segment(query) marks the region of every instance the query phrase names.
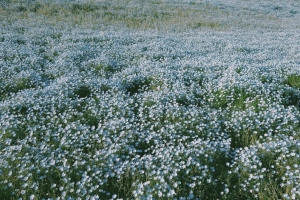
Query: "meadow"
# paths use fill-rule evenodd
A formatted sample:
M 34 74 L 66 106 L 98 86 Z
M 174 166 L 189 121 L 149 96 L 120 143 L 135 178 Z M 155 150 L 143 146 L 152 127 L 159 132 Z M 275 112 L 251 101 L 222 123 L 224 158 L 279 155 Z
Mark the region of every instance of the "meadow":
M 264 1 L 230 0 L 80 0 L 0 0 L 0 199 L 6 200 L 13 199 L 33 200 L 42 199 L 197 199 L 223 200 L 256 199 L 262 200 L 300 199 L 300 25 L 300 3 L 296 0 L 268 0 Z

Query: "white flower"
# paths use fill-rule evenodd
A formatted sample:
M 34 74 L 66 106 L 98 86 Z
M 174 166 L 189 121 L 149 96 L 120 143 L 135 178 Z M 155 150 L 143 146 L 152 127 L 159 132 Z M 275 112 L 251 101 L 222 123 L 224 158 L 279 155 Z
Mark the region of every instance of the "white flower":
M 31 194 L 29 198 L 30 200 L 34 200 L 35 196 L 34 194 Z
M 162 192 L 160 191 L 157 192 L 158 197 L 162 197 Z
M 56 162 L 55 161 L 54 159 L 51 159 L 49 163 L 50 166 L 54 166 Z
M 229 189 L 227 188 L 224 189 L 225 194 L 229 193 Z

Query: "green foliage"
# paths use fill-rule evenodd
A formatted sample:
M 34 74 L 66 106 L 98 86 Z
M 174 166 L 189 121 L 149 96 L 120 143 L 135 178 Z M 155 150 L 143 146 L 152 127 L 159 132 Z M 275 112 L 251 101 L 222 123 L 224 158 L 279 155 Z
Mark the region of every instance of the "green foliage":
M 265 76 L 261 76 L 260 79 L 263 84 L 270 84 L 272 81 L 272 77 Z
M 33 13 L 38 16 L 47 17 L 43 20 L 53 24 L 58 24 L 61 22 L 67 23 L 71 25 L 92 26 L 122 26 L 126 25 L 127 28 L 144 30 L 149 29 L 165 29 L 192 28 L 202 28 L 202 27 L 214 29 L 218 28 L 222 28 L 221 23 L 217 20 L 202 20 L 196 23 L 194 19 L 202 19 L 208 14 L 212 12 L 219 15 L 221 10 L 215 7 L 206 5 L 206 4 L 201 5 L 201 11 L 200 12 L 194 9 L 190 6 L 183 9 L 175 5 L 158 1 L 152 1 L 148 2 L 140 1 L 141 7 L 142 9 L 137 9 L 133 6 L 124 2 L 118 2 L 118 3 L 106 1 L 94 2 L 90 1 L 81 3 L 77 2 L 65 4 L 61 3 L 45 2 L 30 2 L 18 4 L 10 1 L 12 3 L 5 3 L 3 14 L 8 17 L 12 11 L 15 13 L 14 19 L 30 19 L 30 13 Z M 147 6 L 147 12 L 143 9 Z M 14 6 L 15 3 L 19 6 Z
M 127 199 L 132 199 L 133 197 L 132 193 L 135 188 L 133 185 L 133 183 L 139 180 L 140 181 L 146 181 L 146 176 L 137 171 L 134 171 L 130 168 L 128 168 L 118 179 L 113 177 L 109 177 L 108 176 L 107 181 L 103 187 L 104 188 L 112 194 L 117 194 L 117 197 Z M 100 193 L 99 196 L 102 199 L 108 198 L 107 194 Z
M 33 81 L 31 77 L 21 77 L 23 78 L 19 78 L 13 82 L 6 83 L 1 81 L 0 82 L 0 100 L 4 99 L 14 94 L 23 90 L 37 87 L 37 86 Z
M 84 112 L 84 114 L 82 116 L 82 121 L 88 125 L 92 127 L 97 127 L 99 122 L 99 118 L 98 120 L 97 116 L 93 115 L 91 112 Z
M 21 78 L 16 81 L 17 82 L 13 84 L 10 90 L 10 91 L 15 93 L 22 90 L 31 88 L 32 86 L 30 77 L 26 78 Z
M 91 12 L 95 11 L 99 9 L 96 5 L 88 4 L 72 4 L 71 11 L 74 14 L 79 14 L 81 12 Z
M 241 130 L 237 133 L 238 132 L 229 132 L 231 139 L 231 147 L 234 148 L 242 148 L 247 147 L 252 144 L 254 144 L 257 140 L 258 142 L 259 136 L 262 134 L 254 133 L 256 134 L 252 133 L 255 131 L 251 130 Z
M 27 7 L 25 6 L 21 6 L 23 5 L 19 6 L 16 8 L 17 12 L 23 12 L 27 11 Z
M 292 75 L 288 75 L 288 76 L 284 83 L 290 86 L 291 87 L 298 89 L 300 89 L 300 75 L 294 74 L 290 74 Z
M 247 54 L 251 54 L 249 53 L 253 52 L 253 50 L 249 48 L 245 47 L 239 47 L 241 48 L 237 48 L 236 51 L 239 52 Z
M 54 80 L 56 78 L 55 75 L 54 75 L 50 73 L 43 73 L 42 75 L 41 73 L 41 78 L 43 82 L 50 81 Z
M 100 88 L 102 92 L 103 90 L 104 93 L 110 91 L 112 89 L 109 85 L 105 84 L 101 84 Z
M 30 6 L 30 11 L 35 13 L 39 11 L 39 9 L 42 9 L 44 5 L 38 2 L 35 3 Z
M 236 73 L 241 74 L 242 70 L 242 67 L 239 67 L 235 69 Z
M 90 97 L 91 93 L 91 91 L 90 87 L 89 87 L 85 85 L 82 85 L 80 86 L 74 90 L 74 94 L 80 98 L 86 98 Z
M 121 71 L 124 66 L 119 64 L 112 63 L 110 64 L 91 64 L 87 67 L 86 68 L 82 68 L 83 71 L 92 71 L 95 75 L 106 78 L 109 78 L 114 74 Z
M 16 41 L 15 42 L 19 45 L 25 45 L 26 43 L 26 41 L 21 39 L 16 39 Z
M 155 77 L 148 76 L 148 77 L 137 76 L 133 80 L 127 81 L 126 81 L 122 84 L 125 86 L 126 92 L 132 95 L 146 91 L 155 91 L 160 90 L 160 88 L 163 84 L 164 83 Z
M 235 110 L 244 110 L 249 107 L 254 105 L 255 109 L 258 109 L 258 103 L 259 99 L 255 97 L 255 95 L 249 92 L 244 88 L 235 87 L 225 90 L 217 90 L 212 93 L 212 97 L 211 106 L 214 108 L 219 109 L 217 108 L 225 109 L 227 108 Z
M 291 89 L 288 88 L 284 90 L 281 95 L 283 100 L 283 105 L 288 106 L 294 106 L 298 108 L 300 108 L 300 91 L 293 88 Z
M 192 23 L 189 25 L 193 28 L 209 28 L 213 29 L 221 27 L 221 25 L 219 23 L 207 21 L 202 21 L 198 22 Z

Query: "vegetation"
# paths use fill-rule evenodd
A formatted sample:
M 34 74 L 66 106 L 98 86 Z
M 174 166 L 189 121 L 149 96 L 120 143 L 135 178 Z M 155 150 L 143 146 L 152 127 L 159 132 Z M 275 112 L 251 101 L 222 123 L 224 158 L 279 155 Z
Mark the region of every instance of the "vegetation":
M 0 199 L 219 199 L 300 199 L 300 193 L 300 80 L 298 42 L 300 30 L 295 23 L 299 21 L 299 4 L 294 0 L 282 2 L 278 0 L 259 2 L 245 1 L 149 0 L 91 1 L 5 0 L 0 3 Z

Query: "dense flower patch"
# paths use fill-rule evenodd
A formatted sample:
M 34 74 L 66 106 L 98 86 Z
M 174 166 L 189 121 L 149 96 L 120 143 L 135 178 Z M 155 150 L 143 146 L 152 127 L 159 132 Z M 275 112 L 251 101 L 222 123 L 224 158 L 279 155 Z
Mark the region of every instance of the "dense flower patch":
M 20 21 L 8 26 L 8 20 L 1 23 L 0 53 L 0 197 L 6 199 L 207 199 L 300 199 L 300 136 L 299 115 L 300 103 L 299 33 L 291 29 L 271 31 L 266 28 L 227 30 L 212 31 L 213 26 L 199 30 L 195 27 L 185 31 L 175 32 L 123 29 L 119 30 L 66 27 L 62 29 L 50 26 L 38 27 L 33 24 L 29 27 L 23 26 Z M 285 9 L 294 10 L 290 0 L 287 4 L 277 7 L 278 13 L 268 3 L 259 13 L 269 11 L 281 17 L 286 15 Z M 74 14 L 82 11 L 93 12 L 101 7 L 89 7 L 85 4 L 73 4 Z M 216 6 L 220 9 L 228 9 L 234 6 L 229 3 L 220 4 L 212 1 L 210 6 Z M 199 1 L 182 2 L 182 6 L 197 6 Z M 38 12 L 39 7 L 26 13 Z M 289 12 L 294 16 L 297 12 Z

